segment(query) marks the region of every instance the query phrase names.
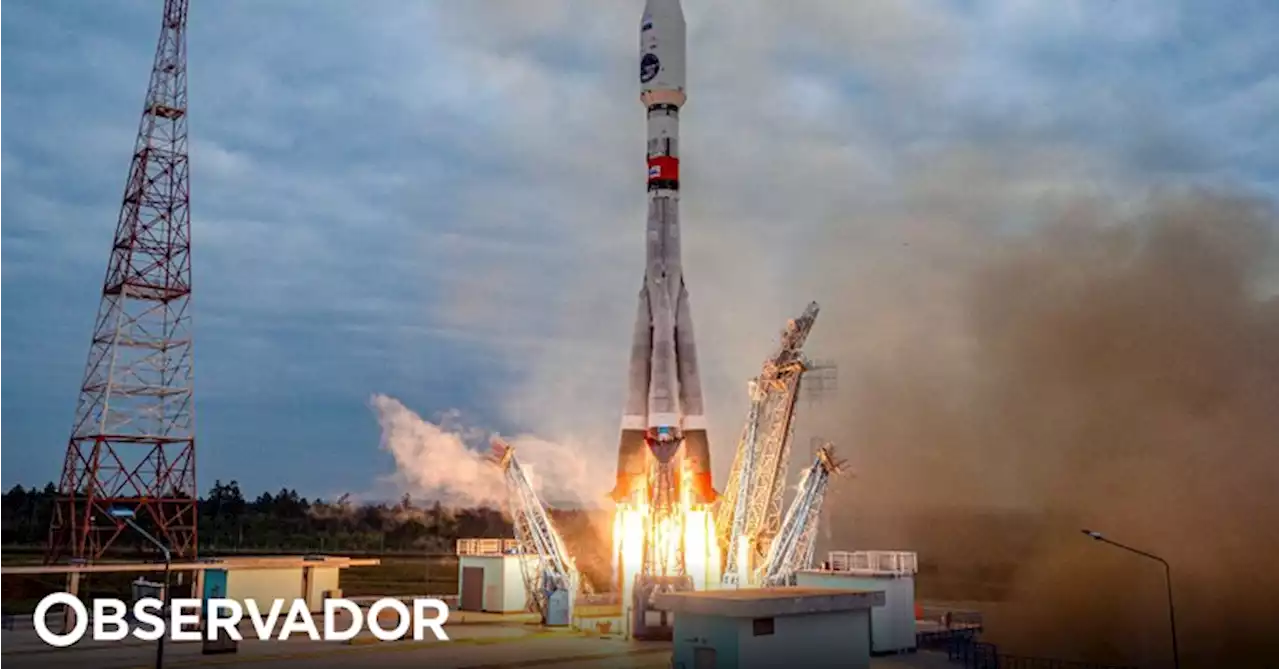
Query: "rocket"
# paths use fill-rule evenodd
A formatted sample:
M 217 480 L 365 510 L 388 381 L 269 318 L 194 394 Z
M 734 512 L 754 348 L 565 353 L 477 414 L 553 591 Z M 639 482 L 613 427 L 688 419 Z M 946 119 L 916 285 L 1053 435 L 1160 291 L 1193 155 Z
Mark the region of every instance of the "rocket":
M 640 98 L 647 111 L 647 190 L 646 261 L 631 354 L 627 400 L 622 417 L 616 488 L 611 496 L 620 502 L 643 494 L 650 457 L 662 464 L 683 464 L 692 473 L 693 501 L 709 505 L 717 495 L 711 484 L 710 455 L 688 291 L 682 274 L 679 219 L 679 112 L 686 99 L 685 62 L 685 22 L 679 0 L 647 0 L 640 26 Z

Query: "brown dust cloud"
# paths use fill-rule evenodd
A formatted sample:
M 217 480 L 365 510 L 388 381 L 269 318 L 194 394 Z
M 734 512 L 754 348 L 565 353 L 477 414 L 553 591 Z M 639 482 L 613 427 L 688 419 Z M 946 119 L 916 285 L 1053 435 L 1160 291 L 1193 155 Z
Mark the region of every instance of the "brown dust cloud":
M 798 435 L 816 433 L 831 438 L 850 460 L 851 474 L 839 480 L 828 498 L 820 549 L 906 549 L 921 554 L 920 597 L 984 611 L 988 639 L 1005 653 L 1160 666 L 1171 658 L 1163 571 L 1159 564 L 1086 538 L 1084 527 L 1164 557 L 1171 563 L 1183 667 L 1274 666 L 1277 578 L 1277 392 L 1276 211 L 1272 202 L 1233 193 L 1173 189 L 1124 198 L 1110 194 L 1045 202 L 1035 220 L 994 220 L 1001 203 L 980 204 L 982 183 L 926 179 L 910 193 L 913 204 L 872 225 L 833 225 L 814 252 L 823 272 L 808 279 L 824 308 L 808 349 L 838 362 L 838 395 L 802 410 Z M 897 253 L 858 254 L 859 242 Z M 882 231 L 873 243 L 861 237 L 870 227 Z

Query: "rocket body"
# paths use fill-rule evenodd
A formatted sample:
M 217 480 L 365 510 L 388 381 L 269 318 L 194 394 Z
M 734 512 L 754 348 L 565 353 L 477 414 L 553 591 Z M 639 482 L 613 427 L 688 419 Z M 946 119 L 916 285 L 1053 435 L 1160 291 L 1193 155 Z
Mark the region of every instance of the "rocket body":
M 709 445 L 688 291 L 682 274 L 679 220 L 679 112 L 686 99 L 685 82 L 685 23 L 679 0 L 647 0 L 640 28 L 640 68 L 641 100 L 647 111 L 647 181 L 648 203 L 645 274 L 641 289 L 631 354 L 628 393 L 622 421 L 615 500 L 626 500 L 643 494 L 650 462 L 681 463 L 692 475 L 693 501 L 709 504 L 717 496 L 711 485 Z

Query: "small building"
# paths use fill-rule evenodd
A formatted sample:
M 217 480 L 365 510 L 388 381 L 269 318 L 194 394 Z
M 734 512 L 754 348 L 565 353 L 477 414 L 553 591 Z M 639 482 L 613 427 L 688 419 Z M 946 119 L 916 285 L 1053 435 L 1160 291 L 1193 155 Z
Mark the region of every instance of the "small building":
M 478 611 L 492 613 L 518 613 L 528 611 L 529 603 L 525 581 L 526 573 L 533 574 L 537 566 L 537 556 L 524 552 L 518 541 L 511 539 L 462 539 L 457 542 L 457 553 L 459 557 L 458 609 L 462 611 Z
M 858 591 L 878 591 L 884 594 L 884 605 L 871 610 L 872 654 L 908 652 L 916 649 L 916 626 L 914 577 L 918 569 L 917 553 L 901 551 L 832 551 L 820 569 L 796 572 L 796 586 Z
M 341 570 L 353 567 L 377 566 L 380 560 L 317 555 L 302 556 L 271 556 L 208 558 L 189 562 L 176 562 L 170 565 L 173 596 L 205 598 L 225 598 L 235 600 L 244 606 L 252 600 L 263 613 L 270 609 L 272 599 L 305 600 L 312 612 L 321 612 L 325 599 L 343 596 L 338 582 Z M 66 579 L 64 590 L 74 595 L 80 594 L 81 575 L 103 573 L 131 573 L 141 577 L 133 582 L 134 597 L 163 595 L 164 583 L 156 579 L 164 570 L 163 563 L 131 563 L 7 566 L 0 569 L 3 575 L 63 575 Z M 72 608 L 62 607 L 62 629 L 70 629 L 74 624 Z
M 261 607 L 277 599 L 291 600 L 297 598 L 305 599 L 312 612 L 322 611 L 326 599 L 343 597 L 339 582 L 340 570 L 350 567 L 348 559 L 323 556 L 293 557 L 227 558 L 213 563 L 199 574 L 202 578 L 200 592 L 210 598 L 224 597 L 244 603 L 253 600 Z
M 657 607 L 674 613 L 672 669 L 773 669 L 784 667 L 865 669 L 870 666 L 871 609 L 883 605 L 884 593 L 812 588 L 787 587 L 762 589 L 731 589 L 659 594 Z

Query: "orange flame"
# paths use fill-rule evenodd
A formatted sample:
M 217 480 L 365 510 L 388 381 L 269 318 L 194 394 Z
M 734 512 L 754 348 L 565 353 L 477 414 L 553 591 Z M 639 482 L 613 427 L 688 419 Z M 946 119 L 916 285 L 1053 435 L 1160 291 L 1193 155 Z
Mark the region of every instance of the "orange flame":
M 661 574 L 687 574 L 692 578 L 696 591 L 718 587 L 721 575 L 721 557 L 716 535 L 714 515 L 708 505 L 694 504 L 692 496 L 692 472 L 686 467 L 681 467 L 680 499 L 672 512 L 656 516 L 647 500 L 635 499 L 617 504 L 614 518 L 613 537 L 614 574 L 620 588 L 624 610 L 629 609 L 636 578 L 642 571 L 647 546 L 651 547 L 654 561 L 653 572 Z M 655 475 L 651 468 L 649 476 Z

